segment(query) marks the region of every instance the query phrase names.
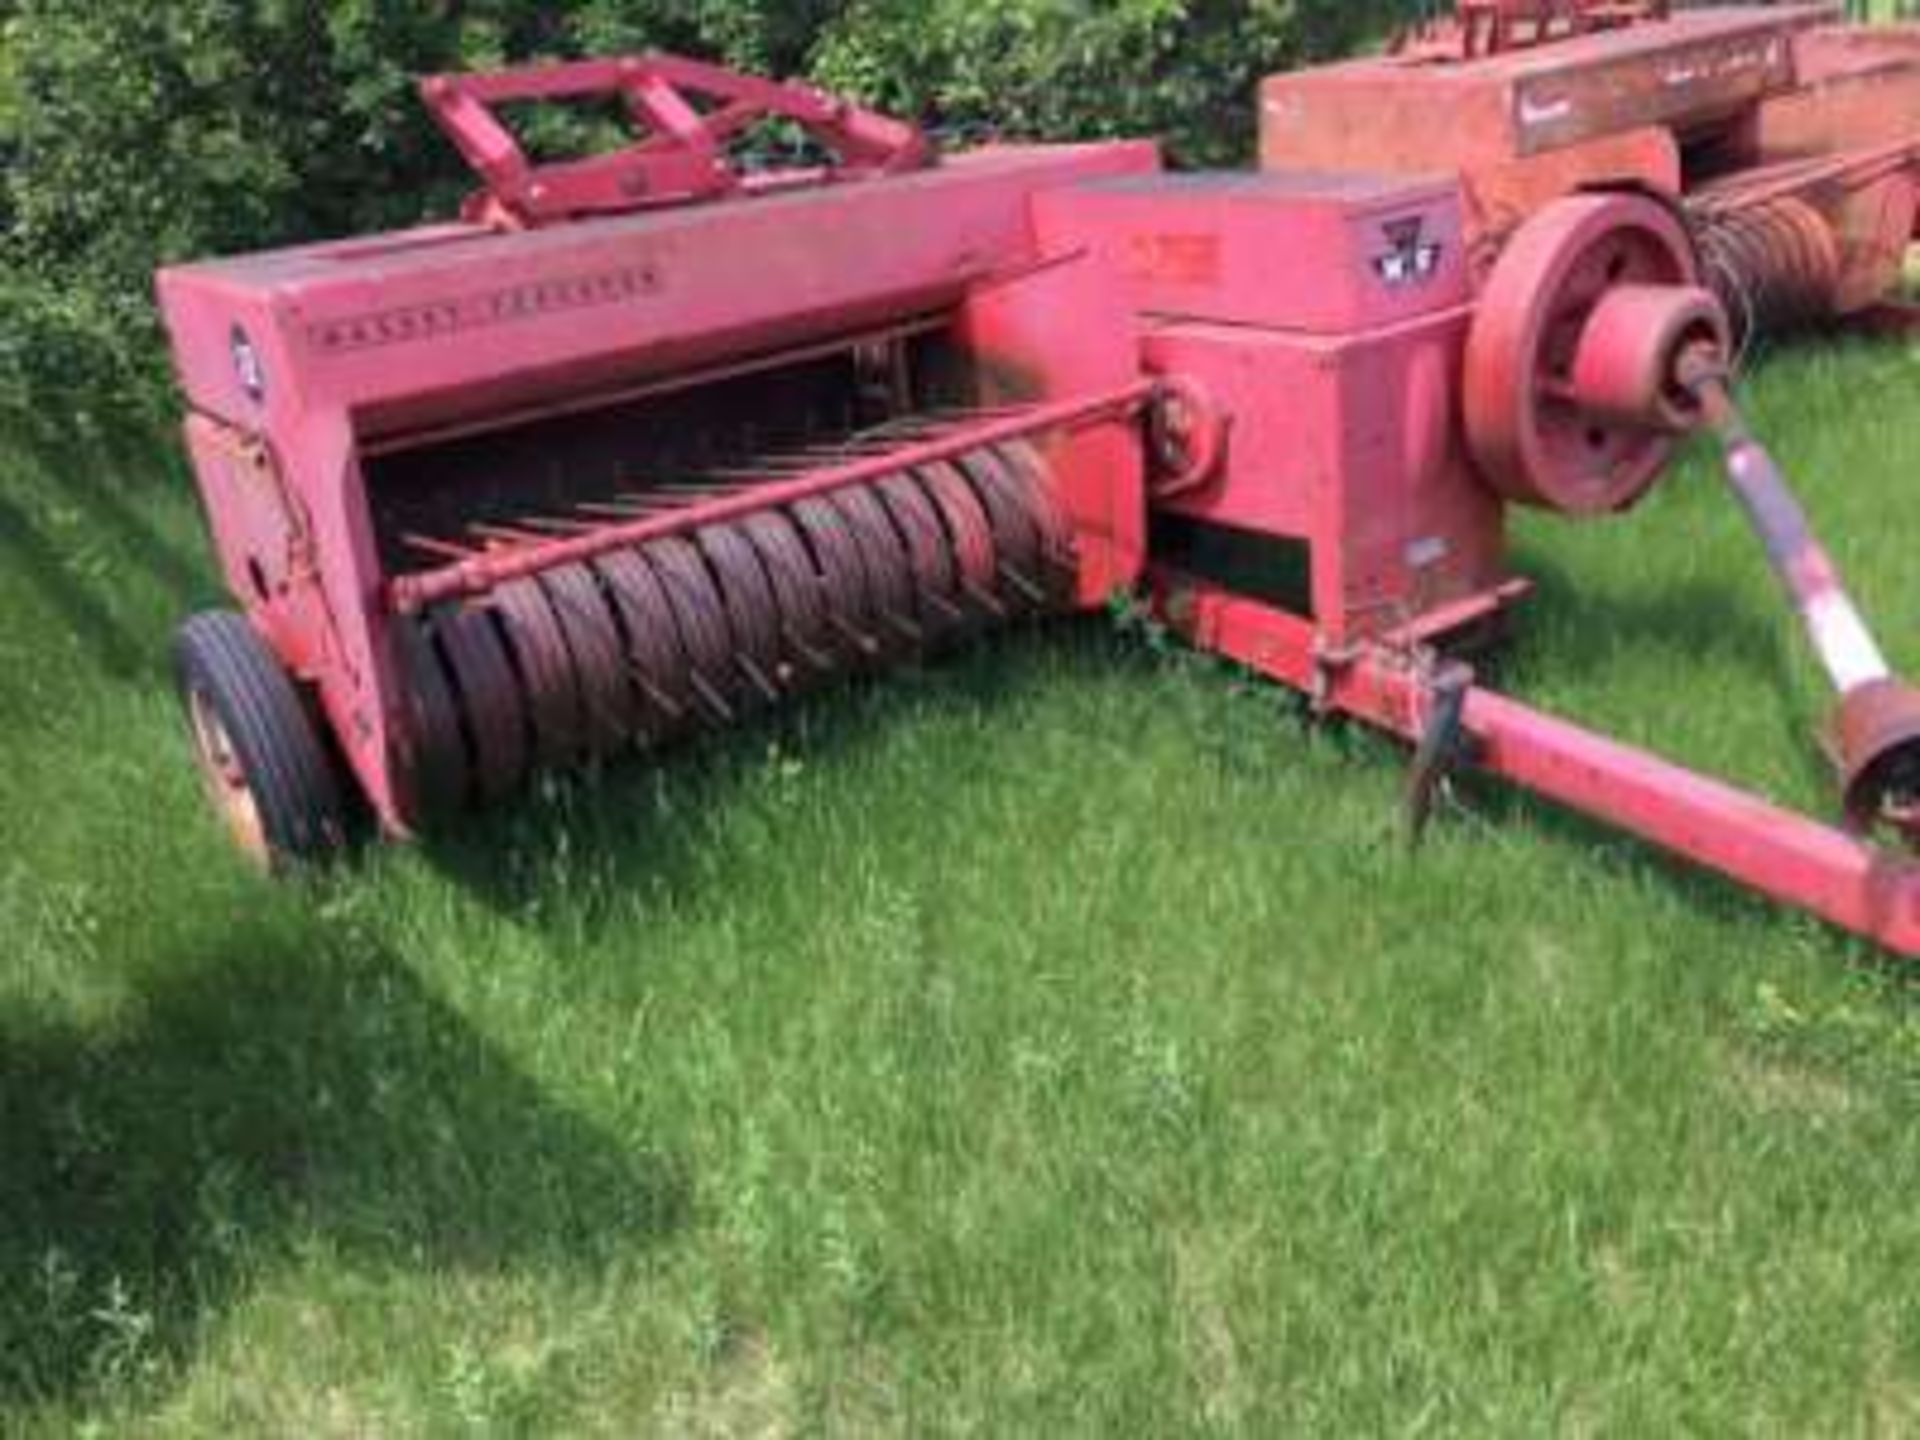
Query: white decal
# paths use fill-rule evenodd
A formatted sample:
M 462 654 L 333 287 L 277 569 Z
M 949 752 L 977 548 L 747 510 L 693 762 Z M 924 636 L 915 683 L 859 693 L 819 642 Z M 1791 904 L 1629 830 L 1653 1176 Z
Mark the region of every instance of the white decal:
M 1382 227 L 1388 248 L 1374 259 L 1373 264 L 1377 274 L 1389 289 L 1398 289 L 1430 280 L 1439 270 L 1444 254 L 1442 244 L 1426 237 L 1424 217 L 1414 216 L 1406 219 L 1387 222 Z
M 1846 693 L 1862 684 L 1886 679 L 1891 673 L 1887 662 L 1855 607 L 1844 593 L 1834 588 L 1817 593 L 1805 604 L 1804 613 L 1814 646 L 1840 692 Z
M 1534 101 L 1530 96 L 1522 95 L 1519 107 L 1520 121 L 1523 127 L 1533 128 L 1558 122 L 1572 115 L 1574 108 L 1572 101 L 1566 98 L 1544 103 Z

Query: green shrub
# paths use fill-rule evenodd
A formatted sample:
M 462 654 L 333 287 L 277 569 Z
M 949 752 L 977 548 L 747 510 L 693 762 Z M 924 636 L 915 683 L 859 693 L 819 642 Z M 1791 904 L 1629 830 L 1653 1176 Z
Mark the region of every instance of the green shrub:
M 158 350 L 144 353 L 128 343 L 129 337 L 156 340 L 146 300 L 98 288 L 60 284 L 52 279 L 0 270 L 0 414 L 10 427 L 59 438 L 132 419 L 157 419 L 154 373 Z
M 1257 81 L 1270 71 L 1348 52 L 1383 31 L 1393 15 L 1410 9 L 1404 0 L 1003 0 L 854 0 L 824 33 L 813 60 L 823 81 L 891 109 L 963 128 L 978 127 L 1018 137 L 1061 138 L 1154 135 L 1165 138 L 1174 161 L 1190 164 L 1240 163 L 1252 151 Z

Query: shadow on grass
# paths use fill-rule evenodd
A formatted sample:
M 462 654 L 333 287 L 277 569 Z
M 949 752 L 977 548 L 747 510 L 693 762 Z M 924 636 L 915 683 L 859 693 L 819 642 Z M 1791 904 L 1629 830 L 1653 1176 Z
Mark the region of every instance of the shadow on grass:
M 1390 770 L 1403 763 L 1403 750 L 1363 724 L 1311 720 L 1302 702 L 1278 682 L 1250 681 L 1233 665 L 1178 645 L 1165 654 L 1093 617 L 995 636 L 963 654 L 899 675 L 861 680 L 720 734 L 689 741 L 660 756 L 634 756 L 560 785 L 551 796 L 479 818 L 454 837 L 430 842 L 428 852 L 443 870 L 484 902 L 513 914 L 559 900 L 593 927 L 593 895 L 574 889 L 549 859 L 564 849 L 592 852 L 605 899 L 629 885 L 659 884 L 696 894 L 703 878 L 697 862 L 704 818 L 753 801 L 766 785 L 765 756 L 771 746 L 817 767 L 832 767 L 883 745 L 891 732 L 943 710 L 1006 710 L 1060 670 L 1106 674 L 1171 667 L 1200 692 L 1216 686 L 1223 697 L 1250 684 L 1280 702 L 1253 722 L 1274 724 L 1274 744 L 1288 743 L 1291 725 L 1317 725 L 1328 738 L 1349 737 L 1353 755 Z M 1824 786 L 1832 779 L 1813 743 L 1778 631 L 1709 581 L 1680 583 L 1623 608 L 1581 590 L 1572 574 L 1550 561 L 1533 565 L 1554 629 L 1580 629 L 1590 617 L 1622 634 L 1657 636 L 1680 657 L 1722 651 L 1768 687 L 1814 781 Z M 1659 872 L 1691 905 L 1729 925 L 1771 924 L 1778 905 L 1610 827 L 1492 778 L 1467 776 L 1472 809 L 1491 824 L 1534 829 L 1548 844 L 1583 846 L 1608 865 L 1627 855 Z M 1524 623 L 1513 640 L 1475 660 L 1488 684 L 1513 669 L 1524 700 L 1527 638 Z M 1205 749 L 1223 717 L 1209 710 L 1207 725 L 1194 727 L 1193 745 Z
M 0 560 L 11 573 L 25 579 L 55 613 L 109 678 L 119 681 L 152 681 L 163 673 L 162 659 L 94 593 L 92 588 L 69 570 L 58 550 L 9 497 L 0 492 Z
M 1691 661 L 1708 655 L 1726 657 L 1761 677 L 1791 673 L 1775 616 L 1758 614 L 1736 584 L 1697 575 L 1623 593 L 1614 585 L 1597 589 L 1556 559 L 1534 547 L 1523 550 L 1516 567 L 1534 581 L 1534 593 L 1523 606 L 1515 628 L 1524 644 L 1528 617 L 1536 611 L 1545 625 L 1585 633 L 1637 638 Z M 1571 655 L 1555 653 L 1554 668 L 1572 673 L 1586 662 L 1578 649 Z
M 372 1269 L 496 1271 L 583 1268 L 658 1240 L 682 1224 L 688 1186 L 668 1160 L 635 1155 L 552 1101 L 390 955 L 277 932 L 250 934 L 243 923 L 219 949 L 179 968 L 158 965 L 127 1029 L 102 1036 L 0 1016 L 0 1403 L 50 1404 L 117 1387 L 163 1382 L 245 1279 L 243 1275 L 314 1244 Z
M 47 438 L 13 435 L 0 459 L 0 562 L 28 584 L 110 680 L 151 683 L 165 678 L 167 667 L 162 625 L 219 595 L 216 581 L 198 555 L 161 533 L 127 497 L 139 488 L 160 482 L 186 489 L 189 485 L 180 457 L 154 432 L 133 432 L 60 445 Z M 71 531 L 99 548 L 82 567 L 39 517 L 48 505 L 74 515 Z
M 46 441 L 28 441 L 27 452 L 42 474 L 58 482 L 62 496 L 86 515 L 91 530 L 109 537 L 125 560 L 139 568 L 175 606 L 183 611 L 206 601 L 211 579 L 197 555 L 178 546 L 127 501 L 129 492 L 160 482 L 189 494 L 194 488 L 181 453 L 157 435 L 134 431 L 117 431 L 99 438 L 79 454 Z

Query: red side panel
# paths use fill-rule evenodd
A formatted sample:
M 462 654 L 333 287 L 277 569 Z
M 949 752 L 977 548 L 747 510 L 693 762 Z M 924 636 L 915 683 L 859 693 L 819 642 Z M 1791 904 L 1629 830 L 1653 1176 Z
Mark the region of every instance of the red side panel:
M 1116 277 L 1109 269 L 1068 252 L 1009 282 L 981 287 L 970 295 L 959 313 L 958 335 L 974 359 L 982 403 L 997 404 L 1105 393 L 1124 388 L 1140 376 L 1132 319 Z M 1079 603 L 1095 606 L 1137 579 L 1145 557 L 1146 504 L 1138 423 L 1123 416 L 1053 433 L 1041 445 L 1080 542 Z

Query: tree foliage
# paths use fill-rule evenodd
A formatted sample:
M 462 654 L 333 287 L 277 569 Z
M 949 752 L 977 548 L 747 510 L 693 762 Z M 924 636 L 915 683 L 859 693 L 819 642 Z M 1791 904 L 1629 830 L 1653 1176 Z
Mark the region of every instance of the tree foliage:
M 810 58 L 820 79 L 898 111 L 953 125 L 1037 138 L 1085 138 L 1156 134 L 1167 141 L 1174 160 L 1190 164 L 1226 164 L 1244 160 L 1253 143 L 1257 81 L 1267 72 L 1345 53 L 1381 32 L 1394 14 L 1409 9 L 1403 0 L 1115 0 L 854 0 L 822 34 Z
M 411 5 L 376 0 L 0 0 L 0 407 L 58 396 L 97 403 L 152 366 L 157 352 L 147 291 L 153 267 L 172 260 L 394 226 L 448 208 L 464 185 L 457 159 L 430 126 L 412 88 L 417 74 L 547 57 L 664 47 L 710 55 L 758 72 L 803 74 L 941 128 L 1044 138 L 1163 134 L 1177 159 L 1216 164 L 1243 156 L 1253 129 L 1253 90 L 1262 71 L 1344 51 L 1380 31 L 1397 0 L 588 0 L 562 7 L 540 0 L 463 0 Z

